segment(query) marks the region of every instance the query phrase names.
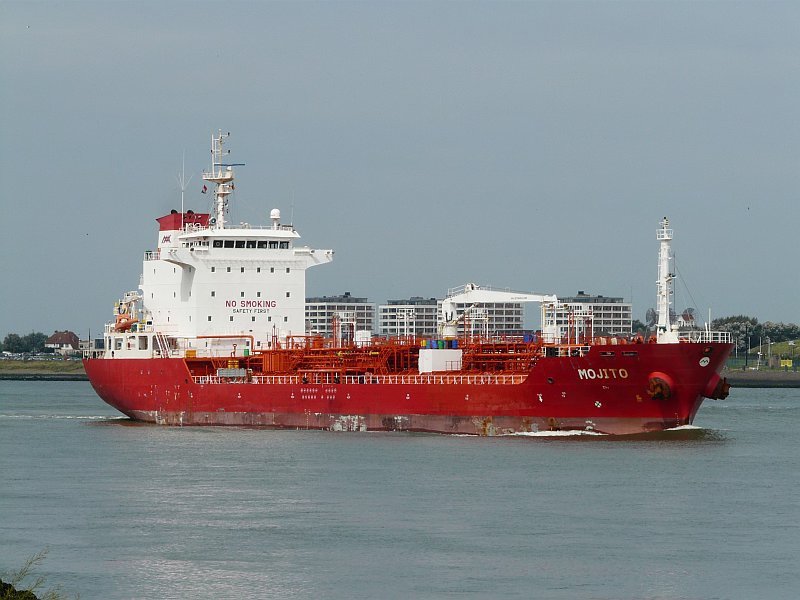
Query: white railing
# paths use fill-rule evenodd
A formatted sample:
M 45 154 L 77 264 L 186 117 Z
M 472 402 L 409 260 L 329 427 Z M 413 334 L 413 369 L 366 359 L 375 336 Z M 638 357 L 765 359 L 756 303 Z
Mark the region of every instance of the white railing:
M 693 330 L 695 331 L 691 331 L 679 332 L 679 339 L 683 342 L 708 343 L 732 343 L 732 336 L 731 332 L 719 331 Z
M 265 225 L 253 225 L 249 223 L 240 223 L 237 225 L 231 224 L 226 222 L 226 227 L 223 229 L 232 230 L 238 229 L 259 230 L 295 231 L 293 225 L 283 225 L 283 224 L 276 226 L 271 224 Z M 184 224 L 184 231 L 188 233 L 210 230 L 216 230 L 220 228 L 213 226 L 205 226 L 198 224 Z
M 393 375 L 380 375 L 348 376 L 338 379 L 335 373 L 309 373 L 307 378 L 299 375 L 274 375 L 254 376 L 248 379 L 248 383 L 274 385 L 334 385 L 340 383 L 348 384 L 407 385 L 517 385 L 522 383 L 527 379 L 527 374 L 499 375 L 486 374 L 476 375 L 458 375 L 436 374 L 417 375 L 413 374 Z M 220 384 L 243 380 L 239 378 L 233 379 L 212 375 L 206 376 L 194 376 L 193 381 L 198 384 Z

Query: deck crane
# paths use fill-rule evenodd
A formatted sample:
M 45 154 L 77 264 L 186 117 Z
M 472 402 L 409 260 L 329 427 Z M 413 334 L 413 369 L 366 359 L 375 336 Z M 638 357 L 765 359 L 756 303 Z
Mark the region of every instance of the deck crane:
M 459 323 L 479 304 L 504 302 L 509 303 L 521 303 L 536 302 L 541 304 L 541 320 L 543 336 L 553 338 L 557 335 L 556 316 L 556 308 L 559 304 L 556 295 L 550 295 L 500 290 L 480 286 L 474 283 L 468 283 L 462 287 L 450 290 L 447 297 L 442 301 L 442 305 L 439 326 L 440 335 L 445 339 L 456 339 L 458 335 L 457 331 Z M 456 304 L 466 304 L 470 305 L 465 312 L 459 315 L 456 308 Z

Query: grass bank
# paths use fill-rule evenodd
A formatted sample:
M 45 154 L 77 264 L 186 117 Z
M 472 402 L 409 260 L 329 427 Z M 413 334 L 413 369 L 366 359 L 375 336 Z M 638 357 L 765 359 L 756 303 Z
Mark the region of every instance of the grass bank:
M 86 376 L 82 362 L 78 360 L 0 360 L 0 379 L 31 379 L 54 380 L 85 380 Z

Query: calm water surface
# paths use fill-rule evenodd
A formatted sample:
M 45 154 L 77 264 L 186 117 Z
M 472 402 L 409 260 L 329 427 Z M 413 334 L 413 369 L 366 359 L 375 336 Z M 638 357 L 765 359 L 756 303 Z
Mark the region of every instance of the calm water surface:
M 50 551 L 41 569 L 48 582 L 84 599 L 171 598 L 626 598 L 681 599 L 800 597 L 800 390 L 734 390 L 728 400 L 705 403 L 693 429 L 636 439 L 598 436 L 483 438 L 409 434 L 271 431 L 236 428 L 169 428 L 130 423 L 96 397 L 87 382 L 0 382 L 0 574 L 18 568 L 27 557 L 47 547 Z

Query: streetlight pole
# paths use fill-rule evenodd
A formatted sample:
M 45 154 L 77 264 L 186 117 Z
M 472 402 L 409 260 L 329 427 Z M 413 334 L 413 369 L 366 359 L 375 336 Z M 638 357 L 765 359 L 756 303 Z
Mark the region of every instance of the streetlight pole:
M 748 366 L 749 344 L 750 339 L 749 336 L 749 331 L 747 326 L 745 326 L 745 343 L 746 341 L 745 348 L 745 369 L 746 371 Z

